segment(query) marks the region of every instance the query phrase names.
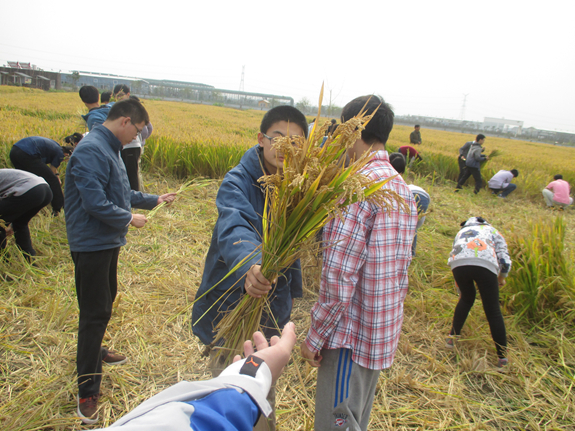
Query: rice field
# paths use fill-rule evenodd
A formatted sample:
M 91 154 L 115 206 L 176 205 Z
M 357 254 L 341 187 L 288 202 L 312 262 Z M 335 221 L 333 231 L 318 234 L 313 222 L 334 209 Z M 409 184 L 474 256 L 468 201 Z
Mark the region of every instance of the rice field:
M 496 148 L 503 153 L 489 162 L 485 169 L 518 168 L 518 190 L 502 201 L 483 191 L 475 197 L 469 188 L 457 194 L 452 192 L 451 164 L 456 162 L 457 149 L 473 136 L 423 129 L 421 150 L 427 162 L 409 172 L 405 179 L 426 189 L 432 197 L 430 212 L 418 235 L 418 254 L 410 268 L 410 291 L 407 298 L 402 336 L 394 365 L 380 376 L 369 430 L 575 430 L 575 293 L 573 207 L 561 213 L 546 209 L 539 192 L 556 172 L 575 185 L 575 168 L 570 167 L 574 149 L 486 137 L 487 154 Z M 109 425 L 137 404 L 177 381 L 209 378 L 201 344 L 191 333 L 188 309 L 199 285 L 204 258 L 216 218 L 215 197 L 221 176 L 253 144 L 263 112 L 145 100 L 155 131 L 146 144 L 144 182 L 147 192 L 177 191 L 189 176 L 211 177 L 206 186 L 182 193 L 173 206 L 160 209 L 144 229 L 130 229 L 127 246 L 122 249 L 118 273 L 119 293 L 104 343 L 131 358 L 125 366 L 104 368 L 99 426 Z M 37 266 L 28 266 L 10 242 L 10 262 L 0 261 L 0 271 L 15 279 L 0 285 L 0 428 L 7 430 L 88 430 L 74 417 L 76 389 L 75 362 L 78 311 L 73 276 L 63 217 L 51 218 L 46 210 L 31 223 L 34 244 L 38 252 Z M 446 260 L 460 221 L 481 214 L 502 232 L 509 244 L 514 264 L 507 286 L 501 292 L 509 341 L 511 365 L 508 374 L 495 371 L 496 355 L 479 299 L 471 312 L 458 347 L 454 352 L 443 348 L 457 298 Z M 84 127 L 77 118 L 83 107 L 76 93 L 48 93 L 0 87 L 0 167 L 9 167 L 7 156 L 10 146 L 23 136 L 40 135 L 58 140 Z M 316 371 L 301 360 L 297 348 L 277 387 L 278 430 L 313 430 Z M 304 298 L 298 299 L 292 317 L 302 342 L 309 323 L 309 311 L 317 296 L 320 263 L 312 253 L 303 259 Z M 395 126 L 388 147 L 407 145 L 410 127 Z

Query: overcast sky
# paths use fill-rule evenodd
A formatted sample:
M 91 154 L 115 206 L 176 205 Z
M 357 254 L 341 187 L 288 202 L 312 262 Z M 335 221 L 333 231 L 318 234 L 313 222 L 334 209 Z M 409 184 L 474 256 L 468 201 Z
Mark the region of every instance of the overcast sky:
M 298 101 L 305 96 L 316 105 L 322 82 L 327 86 L 325 100 L 341 106 L 356 96 L 375 93 L 384 97 L 399 115 L 424 115 L 461 119 L 464 94 L 468 94 L 464 119 L 482 121 L 485 116 L 524 121 L 525 126 L 575 132 L 575 26 L 573 22 L 575 2 L 571 0 L 530 2 L 520 1 L 401 1 L 379 0 L 357 1 L 213 1 L 52 1 L 28 0 L 24 2 L 0 0 L 0 65 L 10 61 L 30 62 L 46 70 L 82 70 L 148 78 L 183 80 L 208 84 L 219 88 L 239 90 L 243 65 L 245 67 L 244 90 L 290 96 Z

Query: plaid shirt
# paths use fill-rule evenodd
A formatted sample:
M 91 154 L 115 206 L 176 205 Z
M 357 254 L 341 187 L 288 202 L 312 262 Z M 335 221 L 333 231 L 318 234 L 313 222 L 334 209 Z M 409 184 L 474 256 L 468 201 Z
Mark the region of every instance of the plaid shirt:
M 400 212 L 395 204 L 395 210 L 385 213 L 375 204 L 363 202 L 350 205 L 342 221 L 337 218 L 327 224 L 324 229 L 324 241 L 335 245 L 325 249 L 319 297 L 311 312 L 311 326 L 306 339 L 307 347 L 313 352 L 319 352 L 322 348 L 333 349 L 344 348 L 352 350 L 352 360 L 362 367 L 379 370 L 390 367 L 394 359 L 403 320 L 403 305 L 408 287 L 408 267 L 411 261 L 411 247 L 418 218 L 416 205 L 413 196 L 400 175 L 383 186 L 398 193 L 410 207 L 411 214 Z M 397 174 L 389 162 L 387 151 L 378 151 L 364 170 L 372 179 L 379 180 Z

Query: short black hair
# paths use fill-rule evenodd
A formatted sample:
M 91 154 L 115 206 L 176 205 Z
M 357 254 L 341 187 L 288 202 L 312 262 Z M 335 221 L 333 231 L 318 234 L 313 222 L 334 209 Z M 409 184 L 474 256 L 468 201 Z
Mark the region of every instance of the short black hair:
M 81 141 L 83 137 L 83 135 L 77 132 L 74 133 L 74 134 L 67 136 L 64 139 L 65 143 L 75 145 Z
M 308 134 L 308 126 L 307 121 L 303 113 L 302 113 L 295 107 L 287 105 L 283 105 L 270 109 L 264 116 L 260 125 L 260 133 L 266 134 L 271 126 L 275 123 L 283 121 L 295 124 L 302 129 L 306 138 Z
M 106 121 L 113 121 L 122 117 L 129 117 L 134 125 L 143 122 L 147 125 L 149 122 L 149 116 L 145 108 L 139 101 L 129 98 L 115 103 L 110 110 Z
M 125 84 L 118 84 L 114 87 L 113 92 L 113 94 L 116 95 L 121 92 L 122 92 L 125 94 L 131 93 L 130 92 L 130 88 Z
M 98 103 L 99 101 L 99 96 L 100 98 L 99 92 L 97 88 L 93 86 L 82 86 L 79 91 L 79 95 L 83 103 L 89 104 Z
M 559 180 L 563 179 L 563 176 L 560 174 L 558 174 L 554 176 L 554 180 Z
M 480 140 L 485 139 L 485 135 L 481 134 L 478 134 L 476 137 L 476 138 L 475 142 L 479 142 Z
M 398 152 L 394 152 L 396 153 L 391 153 L 389 156 L 390 163 L 393 167 L 399 174 L 403 174 L 405 172 L 406 164 L 406 160 L 404 155 Z
M 104 91 L 106 92 L 102 92 L 100 96 L 100 101 L 102 104 L 106 104 L 109 103 L 112 95 L 112 92 L 110 91 Z
M 415 128 L 419 128 L 420 126 L 421 125 L 417 124 L 413 127 Z
M 74 149 L 74 147 L 72 146 L 61 146 L 62 150 L 65 156 L 66 155 L 71 155 Z
M 518 177 L 519 173 L 517 169 L 513 169 L 510 171 L 514 177 Z
M 342 110 L 341 119 L 342 123 L 356 116 L 364 109 L 367 115 L 375 113 L 373 117 L 362 132 L 361 138 L 366 144 L 371 145 L 377 143 L 385 144 L 393 127 L 394 117 L 394 113 L 390 105 L 385 102 L 382 98 L 374 95 L 370 96 L 369 95 L 359 97 L 349 102 Z

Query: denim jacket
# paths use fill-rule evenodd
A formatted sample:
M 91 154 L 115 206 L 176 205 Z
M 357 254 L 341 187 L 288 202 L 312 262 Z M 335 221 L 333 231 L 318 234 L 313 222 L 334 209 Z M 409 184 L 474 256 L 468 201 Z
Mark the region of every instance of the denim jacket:
M 227 173 L 217 194 L 216 203 L 218 210 L 218 219 L 215 226 L 205 264 L 202 280 L 195 298 L 198 298 L 219 282 L 234 267 L 253 251 L 261 243 L 262 227 L 262 217 L 264 206 L 264 191 L 257 181 L 263 174 L 259 146 L 254 146 L 246 152 L 237 166 Z M 213 329 L 222 317 L 222 313 L 235 307 L 243 291 L 244 276 L 253 264 L 261 264 L 261 256 L 259 252 L 253 259 L 246 263 L 229 277 L 195 303 L 192 312 L 192 326 L 194 334 L 205 344 L 211 344 L 215 335 Z M 286 269 L 279 275 L 277 283 L 269 295 L 270 307 L 280 329 L 289 321 L 292 305 L 292 298 L 302 296 L 302 283 L 300 263 L 298 259 L 291 268 Z M 274 322 L 264 315 L 262 319 L 262 326 L 271 328 L 264 334 L 268 337 L 276 334 Z
M 65 208 L 66 226 L 70 250 L 74 252 L 87 252 L 104 250 L 119 247 L 126 244 L 125 236 L 132 217 L 131 208 L 152 209 L 157 204 L 158 196 L 132 191 L 130 187 L 124 164 L 120 156 L 121 143 L 106 126 L 100 125 L 95 127 L 78 145 L 71 156 L 66 169 L 65 186 Z

